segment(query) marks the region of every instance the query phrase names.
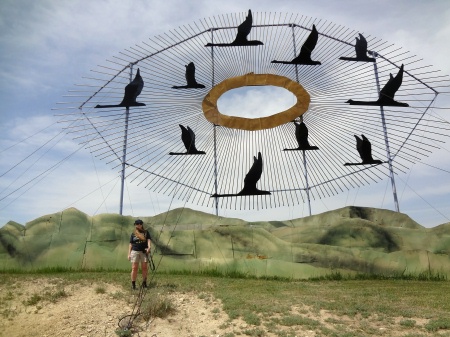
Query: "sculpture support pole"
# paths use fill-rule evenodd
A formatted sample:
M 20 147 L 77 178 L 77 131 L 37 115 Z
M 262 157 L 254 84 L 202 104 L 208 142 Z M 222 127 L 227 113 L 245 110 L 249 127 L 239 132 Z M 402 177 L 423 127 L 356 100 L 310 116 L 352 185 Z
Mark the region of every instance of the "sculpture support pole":
M 308 177 L 307 163 L 306 156 L 306 151 L 304 150 L 302 150 L 303 158 L 304 169 L 305 175 L 304 173 L 306 185 L 307 198 L 309 213 L 310 217 L 312 215 L 311 210 L 311 205 L 309 184 Z M 300 116 L 301 122 L 303 122 L 303 116 L 304 115 Z
M 303 160 L 304 170 L 304 174 L 306 186 L 305 191 L 306 189 L 306 194 L 308 206 L 309 213 L 310 217 L 312 215 L 311 206 L 310 193 L 308 177 L 307 165 L 306 152 L 305 150 L 302 150 Z M 292 30 L 292 34 L 294 50 L 294 57 L 297 56 L 296 45 L 294 30 L 295 26 L 291 24 Z M 298 84 L 299 82 L 298 70 L 298 66 L 296 63 L 295 65 L 296 80 Z M 303 122 L 303 115 L 301 115 L 300 118 L 301 122 Z
M 215 182 L 214 180 L 215 187 L 214 185 L 215 193 L 215 204 L 216 216 L 218 216 L 218 190 L 217 169 L 217 136 L 216 131 L 217 125 L 213 123 L 213 127 L 214 149 L 214 172 Z M 214 55 L 214 46 L 211 46 L 211 50 L 212 70 L 212 86 L 213 88 L 215 84 L 215 80 L 214 76 L 215 72 Z M 211 29 L 211 43 L 214 43 L 214 38 L 213 29 Z
M 217 125 L 214 124 L 213 128 L 214 146 L 214 167 L 215 183 L 215 187 L 214 185 L 215 191 L 215 202 L 216 216 L 218 216 L 218 196 L 217 198 L 218 193 L 218 189 L 217 172 L 217 140 L 216 131 Z
M 125 122 L 124 139 L 123 143 L 122 160 L 121 183 L 120 201 L 120 205 L 119 214 L 122 215 L 123 213 L 123 206 L 124 192 L 125 174 L 126 164 L 127 142 L 128 135 L 129 113 L 129 108 L 128 106 L 126 107 Z M 132 80 L 133 65 L 131 63 L 130 68 L 130 83 Z
M 380 109 L 383 129 L 386 148 L 386 153 L 388 161 L 390 176 L 391 183 L 393 194 L 395 208 L 397 212 L 400 212 L 399 207 L 396 188 L 392 163 L 392 159 L 390 151 L 387 129 L 384 112 L 384 107 L 380 105 Z M 374 66 L 374 70 L 377 88 L 378 94 L 380 93 L 380 85 L 378 75 L 377 63 L 375 58 Z M 373 53 L 376 59 L 377 54 Z

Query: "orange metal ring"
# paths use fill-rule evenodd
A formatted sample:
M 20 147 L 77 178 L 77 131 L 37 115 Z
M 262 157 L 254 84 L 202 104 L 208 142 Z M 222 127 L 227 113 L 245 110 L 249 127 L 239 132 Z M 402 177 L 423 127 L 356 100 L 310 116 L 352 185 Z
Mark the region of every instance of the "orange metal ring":
M 292 121 L 306 112 L 308 109 L 310 101 L 310 96 L 306 90 L 299 84 L 286 77 L 272 74 L 259 74 L 249 73 L 245 75 L 231 78 L 225 80 L 213 87 L 205 97 L 202 103 L 203 112 L 207 120 L 214 124 L 231 128 L 252 131 L 267 129 L 275 127 Z M 226 92 L 233 89 L 246 86 L 264 86 L 271 85 L 281 87 L 286 89 L 293 93 L 297 100 L 296 104 L 284 111 L 266 117 L 248 118 L 224 115 L 219 112 L 217 105 L 218 99 Z

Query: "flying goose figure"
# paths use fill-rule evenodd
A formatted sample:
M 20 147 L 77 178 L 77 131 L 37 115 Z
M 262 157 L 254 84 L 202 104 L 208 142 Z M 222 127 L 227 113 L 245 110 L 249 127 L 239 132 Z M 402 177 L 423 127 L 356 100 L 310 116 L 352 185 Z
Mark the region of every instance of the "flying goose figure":
M 356 134 L 354 136 L 356 140 L 356 148 L 363 162 L 359 163 L 345 163 L 344 166 L 363 165 L 367 165 L 382 164 L 383 162 L 379 160 L 376 160 L 372 158 L 371 144 L 369 140 L 363 135 L 361 135 L 363 139 L 359 138 Z
M 299 147 L 290 149 L 286 148 L 282 150 L 284 151 L 288 151 L 305 150 L 316 150 L 320 149 L 316 146 L 311 146 L 308 141 L 308 130 L 304 122 L 302 120 L 299 124 L 294 120 L 293 122 L 295 126 L 295 134 L 298 145 L 298 146 Z
M 141 92 L 144 86 L 144 82 L 140 74 L 139 67 L 135 77 L 129 84 L 126 85 L 125 90 L 124 97 L 121 103 L 117 105 L 98 105 L 94 108 L 102 108 L 123 107 L 140 106 L 144 106 L 147 104 L 136 102 L 137 97 Z
M 319 65 L 322 63 L 318 61 L 313 61 L 311 58 L 311 54 L 315 47 L 317 43 L 318 39 L 318 31 L 313 23 L 313 27 L 308 37 L 303 44 L 300 51 L 299 55 L 291 61 L 280 61 L 274 60 L 270 63 L 294 64 L 303 65 Z
M 268 191 L 259 190 L 256 186 L 257 183 L 260 179 L 262 174 L 263 164 L 262 157 L 260 152 L 258 152 L 258 157 L 254 157 L 254 161 L 252 166 L 248 172 L 244 179 L 244 187 L 239 193 L 235 194 L 215 194 L 210 197 L 227 197 L 235 196 L 258 195 L 268 195 L 272 194 Z
M 204 46 L 208 46 L 206 47 L 213 46 L 221 47 L 232 46 L 248 46 L 263 45 L 262 41 L 254 40 L 248 40 L 247 38 L 252 28 L 252 23 L 253 23 L 251 10 L 249 10 L 246 19 L 238 26 L 237 31 L 236 37 L 234 41 L 230 43 L 209 43 Z
M 362 34 L 359 33 L 359 40 L 357 36 L 356 38 L 356 42 L 355 46 L 356 58 L 346 57 L 341 57 L 338 59 L 342 60 L 351 61 L 372 62 L 375 62 L 375 59 L 367 56 L 367 41 Z
M 182 133 L 181 137 L 182 141 L 183 142 L 187 152 L 183 153 L 170 152 L 169 155 L 191 155 L 206 154 L 204 153 L 206 152 L 197 150 L 196 146 L 195 145 L 195 135 L 193 131 L 189 126 L 185 127 L 183 125 L 179 125 L 181 129 Z
M 351 99 L 346 102 L 352 105 L 363 105 L 386 106 L 394 106 L 409 107 L 408 103 L 398 102 L 394 100 L 394 96 L 397 91 L 400 87 L 402 83 L 404 69 L 404 65 L 402 64 L 396 76 L 394 77 L 390 73 L 390 78 L 383 88 L 380 90 L 379 97 L 377 101 L 356 101 Z
M 185 66 L 186 68 L 185 76 L 187 84 L 188 85 L 182 86 L 172 86 L 173 89 L 180 89 L 199 88 L 204 88 L 206 87 L 202 84 L 197 83 L 196 79 L 195 78 L 195 66 L 193 62 L 190 62 L 189 64 Z

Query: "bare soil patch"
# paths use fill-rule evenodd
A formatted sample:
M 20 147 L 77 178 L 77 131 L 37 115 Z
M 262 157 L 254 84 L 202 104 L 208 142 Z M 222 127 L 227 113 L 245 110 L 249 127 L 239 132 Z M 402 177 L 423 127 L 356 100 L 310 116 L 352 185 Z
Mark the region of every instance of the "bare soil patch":
M 132 312 L 136 297 L 137 291 L 125 290 L 118 286 L 109 284 L 87 284 L 83 282 L 76 284 L 70 284 L 63 287 L 62 280 L 54 279 L 39 279 L 34 282 L 18 282 L 9 289 L 0 289 L 0 298 L 4 301 L 2 308 L 3 315 L 0 325 L 0 336 L 9 337 L 33 336 L 50 337 L 80 337 L 117 336 L 116 331 L 120 319 Z M 220 301 L 200 298 L 197 293 L 171 294 L 169 299 L 176 309 L 175 313 L 164 319 L 158 318 L 153 318 L 147 321 L 137 318 L 134 325 L 136 330 L 134 335 L 143 337 L 158 336 L 220 336 L 233 331 L 239 321 L 228 322 L 228 316 L 222 311 Z M 45 293 L 58 294 L 63 288 L 65 295 L 58 298 L 53 302 L 47 299 L 40 299 L 36 304 L 31 304 L 39 295 L 46 298 Z M 151 290 L 146 295 L 151 296 Z

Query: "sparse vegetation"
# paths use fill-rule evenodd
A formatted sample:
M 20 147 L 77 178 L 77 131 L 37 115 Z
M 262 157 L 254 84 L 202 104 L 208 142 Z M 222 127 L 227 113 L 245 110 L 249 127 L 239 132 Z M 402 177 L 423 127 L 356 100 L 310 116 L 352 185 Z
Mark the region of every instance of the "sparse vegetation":
M 253 312 L 251 311 L 247 311 L 247 310 L 243 313 L 242 317 L 245 322 L 250 325 L 260 326 L 259 325 L 261 324 L 261 320 L 260 317 Z
M 243 331 L 244 334 L 248 336 L 261 337 L 266 335 L 264 331 L 262 329 L 258 328 L 255 328 L 251 329 L 247 329 Z
M 41 301 L 42 297 L 40 295 L 36 294 L 32 294 L 30 298 L 29 298 L 23 302 L 25 305 L 30 306 L 35 305 Z
M 306 327 L 310 329 L 314 328 L 320 325 L 321 324 L 317 321 L 300 315 L 287 315 L 282 317 L 282 318 L 278 320 L 278 323 L 284 326 L 292 326 L 301 325 Z
M 120 299 L 124 299 L 125 295 L 124 293 L 120 291 L 117 291 L 111 294 L 111 298 L 118 300 Z
M 131 337 L 133 333 L 132 332 L 131 330 L 123 329 L 118 328 L 118 329 L 115 330 L 115 333 L 120 337 Z
M 233 333 L 226 333 L 222 336 L 225 337 L 235 337 L 235 334 Z
M 217 335 L 229 337 L 242 336 L 266 336 L 270 333 L 279 337 L 293 337 L 305 329 L 314 331 L 317 336 L 370 336 L 380 334 L 379 327 L 391 331 L 401 331 L 403 336 L 432 336 L 438 333 L 442 336 L 450 336 L 450 320 L 447 316 L 450 311 L 450 282 L 434 278 L 359 278 L 339 276 L 339 281 L 333 278 L 308 281 L 261 279 L 245 276 L 241 278 L 234 278 L 200 275 L 157 274 L 154 279 L 142 304 L 139 320 L 147 321 L 155 317 L 167 319 L 176 312 L 177 306 L 172 299 L 179 294 L 193 293 L 208 305 L 210 312 L 219 315 L 221 310 L 213 306 L 219 299 L 229 318 L 226 324 L 219 323 L 216 328 Z M 98 294 L 106 294 L 106 285 L 120 285 L 124 290 L 112 292 L 108 297 L 120 300 L 133 301 L 129 295 L 129 273 L 101 272 L 72 273 L 65 272 L 28 275 L 24 274 L 0 274 L 0 289 L 7 289 L 0 293 L 2 318 L 8 319 L 13 316 L 16 309 L 11 309 L 11 303 L 20 298 L 24 306 L 45 307 L 49 302 L 62 301 L 70 294 L 64 289 L 70 289 L 76 284 L 93 284 L 92 292 Z M 14 291 L 14 282 L 18 279 L 24 282 L 37 279 L 45 279 L 48 285 L 40 292 L 21 295 Z M 131 331 L 118 329 L 115 334 L 125 337 L 132 336 Z M 220 331 L 232 327 L 234 331 L 223 335 Z M 236 326 L 232 323 L 238 321 L 243 323 Z M 8 289 L 4 285 L 11 285 Z
M 450 318 L 448 317 L 443 318 L 431 319 L 425 326 L 425 328 L 429 331 L 435 332 L 439 330 L 450 330 Z
M 408 319 L 404 319 L 402 320 L 398 323 L 402 326 L 410 328 L 414 327 L 416 325 L 416 321 L 414 320 Z
M 106 292 L 106 291 L 105 287 L 101 286 L 97 286 L 95 289 L 95 292 L 98 294 L 105 294 Z
M 34 293 L 22 303 L 27 306 L 32 306 L 36 305 L 41 302 L 45 301 L 49 302 L 54 303 L 60 299 L 69 296 L 63 288 L 59 289 L 53 290 L 45 290 L 42 295 L 38 294 L 39 293 Z
M 143 303 L 142 312 L 142 318 L 147 321 L 152 318 L 158 317 L 161 318 L 165 318 L 171 314 L 175 312 L 176 309 L 172 301 L 166 296 L 158 294 L 152 294 L 152 296 L 147 297 L 145 302 Z

